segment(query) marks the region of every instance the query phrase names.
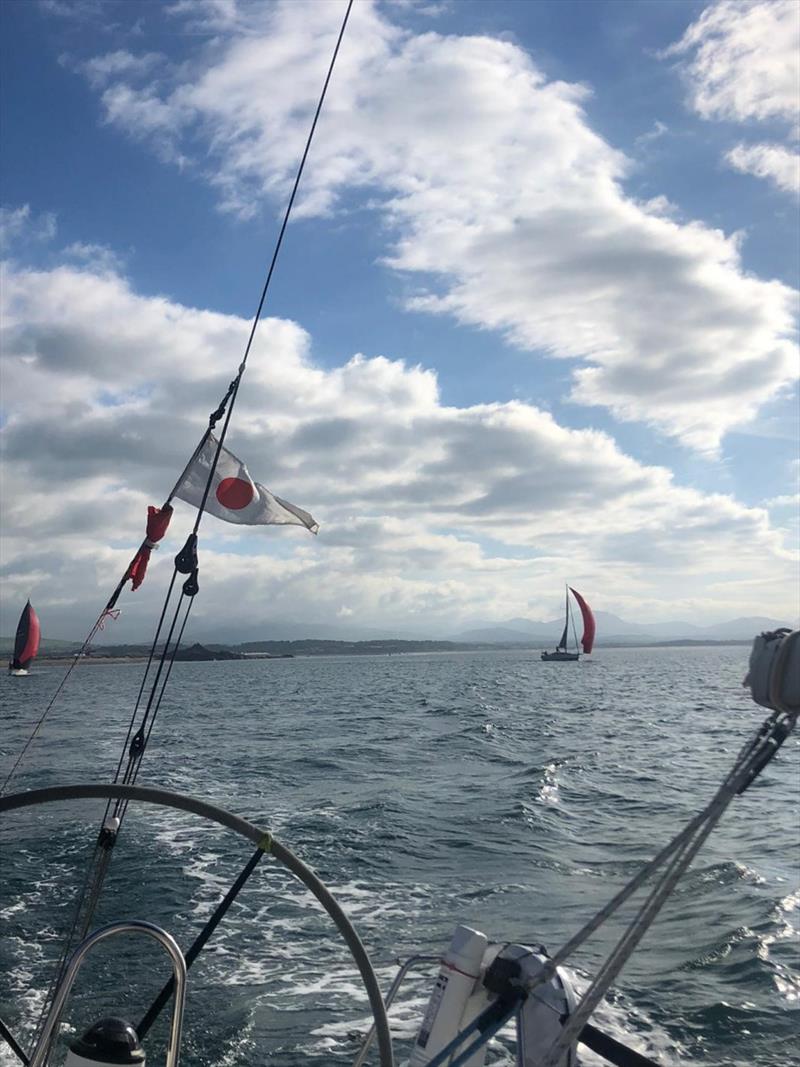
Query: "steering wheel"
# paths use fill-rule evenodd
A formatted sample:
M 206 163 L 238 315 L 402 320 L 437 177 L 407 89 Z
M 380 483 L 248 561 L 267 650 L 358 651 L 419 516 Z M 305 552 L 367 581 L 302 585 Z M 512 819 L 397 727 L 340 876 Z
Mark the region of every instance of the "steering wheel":
M 226 827 L 244 837 L 287 867 L 316 898 L 333 921 L 347 945 L 359 970 L 369 1001 L 373 1017 L 381 1067 L 394 1067 L 391 1039 L 384 1002 L 371 961 L 358 935 L 339 904 L 315 873 L 269 832 L 223 809 L 189 796 L 155 788 L 114 784 L 76 784 L 29 791 L 0 798 L 0 813 L 46 803 L 89 798 L 139 801 L 190 812 Z

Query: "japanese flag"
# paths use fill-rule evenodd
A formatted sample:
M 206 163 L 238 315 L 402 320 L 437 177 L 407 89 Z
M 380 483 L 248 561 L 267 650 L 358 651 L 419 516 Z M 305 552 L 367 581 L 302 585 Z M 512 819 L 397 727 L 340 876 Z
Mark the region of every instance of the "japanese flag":
M 232 523 L 251 525 L 271 524 L 282 525 L 302 525 L 316 535 L 320 527 L 309 513 L 274 495 L 262 485 L 253 481 L 245 464 L 222 446 L 205 505 L 205 510 L 221 519 Z M 200 507 L 218 445 L 216 438 L 210 435 L 203 448 L 191 464 L 174 495 L 195 507 Z

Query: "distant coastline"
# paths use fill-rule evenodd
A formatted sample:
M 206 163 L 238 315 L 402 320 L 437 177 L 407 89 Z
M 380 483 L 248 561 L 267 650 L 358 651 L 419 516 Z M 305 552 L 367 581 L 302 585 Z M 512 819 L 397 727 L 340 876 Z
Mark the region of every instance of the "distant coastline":
M 392 655 L 430 653 L 508 651 L 539 651 L 550 646 L 542 642 L 512 642 L 484 643 L 402 640 L 345 641 L 304 639 L 292 641 L 249 642 L 238 645 L 224 645 L 213 643 L 205 646 L 195 645 L 179 652 L 175 662 L 194 662 L 226 660 L 280 659 L 309 656 Z M 752 641 L 741 639 L 717 640 L 678 639 L 665 641 L 597 643 L 594 653 L 602 653 L 603 649 L 618 649 L 749 646 Z M 82 657 L 82 663 L 95 665 L 145 662 L 150 649 L 143 645 L 119 646 L 103 646 Z M 73 661 L 75 653 L 66 654 L 61 650 L 40 654 L 39 661 L 42 665 L 64 665 Z
M 181 661 L 252 658 L 279 658 L 299 656 L 378 655 L 490 651 L 552 649 L 563 624 L 563 619 L 548 622 L 512 617 L 501 622 L 475 622 L 471 629 L 443 632 L 438 637 L 404 635 L 396 636 L 392 631 L 333 626 L 329 623 L 287 623 L 285 629 L 273 623 L 263 627 L 270 636 L 243 640 L 239 633 L 226 639 L 226 628 L 222 628 L 218 638 L 203 641 L 181 646 L 176 659 Z M 743 616 L 706 625 L 687 622 L 634 623 L 604 611 L 596 611 L 597 629 L 596 652 L 604 649 L 750 646 L 756 634 L 788 626 L 793 629 L 800 626 L 800 618 L 790 622 L 763 616 Z M 150 657 L 151 641 L 136 640 L 124 643 L 98 643 L 91 648 L 85 659 L 95 662 L 137 662 Z M 39 660 L 55 663 L 71 662 L 81 647 L 81 639 L 44 636 L 39 649 Z M 14 636 L 0 636 L 0 655 L 10 656 L 14 647 Z M 257 634 L 263 626 L 252 622 L 250 632 Z M 159 645 L 156 650 L 160 656 L 164 645 Z

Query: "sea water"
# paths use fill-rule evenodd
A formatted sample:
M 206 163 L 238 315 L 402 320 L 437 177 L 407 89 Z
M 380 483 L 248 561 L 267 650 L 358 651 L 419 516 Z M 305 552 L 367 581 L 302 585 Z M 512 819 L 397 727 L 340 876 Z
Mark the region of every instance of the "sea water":
M 321 875 L 351 917 L 386 989 L 399 956 L 441 952 L 458 922 L 474 926 L 494 939 L 559 947 L 702 807 L 764 715 L 742 688 L 747 648 L 602 649 L 579 663 L 544 663 L 531 651 L 283 659 L 175 665 L 138 780 L 207 799 L 268 828 Z M 731 807 L 594 1017 L 596 1025 L 661 1062 L 768 1067 L 800 1063 L 794 1044 L 800 1007 L 798 825 L 798 738 L 792 738 L 758 781 Z M 356 969 L 331 923 L 304 888 L 270 859 L 263 860 L 190 974 L 183 1059 L 187 1067 L 350 1064 L 370 1019 Z M 28 1043 L 97 833 L 103 803 L 84 801 L 6 815 L 2 830 L 0 1016 Z M 119 837 L 96 922 L 140 917 L 169 928 L 185 949 L 253 851 L 246 841 L 186 814 L 132 804 Z M 13 790 L 80 781 L 109 781 L 115 770 L 142 675 L 142 664 L 84 665 L 76 670 L 14 779 Z M 168 975 L 168 961 L 153 944 L 128 938 L 102 945 L 81 975 L 67 1019 L 76 1031 L 102 1015 L 119 1014 L 137 1021 Z M 26 679 L 3 679 L 0 775 L 6 774 L 64 670 L 43 663 Z M 405 986 L 391 1015 L 400 1062 L 406 1057 L 433 979 L 425 973 Z M 613 919 L 571 961 L 584 986 L 623 929 Z M 489 1064 L 513 1064 L 512 1035 L 504 1033 L 489 1049 Z M 166 1017 L 151 1031 L 150 1062 L 162 1062 Z M 0 1064 L 17 1062 L 5 1049 Z

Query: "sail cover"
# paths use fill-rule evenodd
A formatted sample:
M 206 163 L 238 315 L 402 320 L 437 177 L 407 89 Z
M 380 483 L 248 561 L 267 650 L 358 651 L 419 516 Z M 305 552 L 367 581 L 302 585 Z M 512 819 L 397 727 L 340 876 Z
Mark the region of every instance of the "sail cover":
M 38 618 L 29 600 L 21 614 L 16 633 L 12 667 L 16 670 L 26 669 L 37 653 L 40 640 L 40 626 Z
M 591 609 L 585 600 L 577 591 L 570 587 L 570 590 L 575 598 L 580 608 L 583 620 L 583 633 L 581 641 L 584 653 L 590 654 L 592 650 L 595 636 L 596 628 L 595 618 Z

